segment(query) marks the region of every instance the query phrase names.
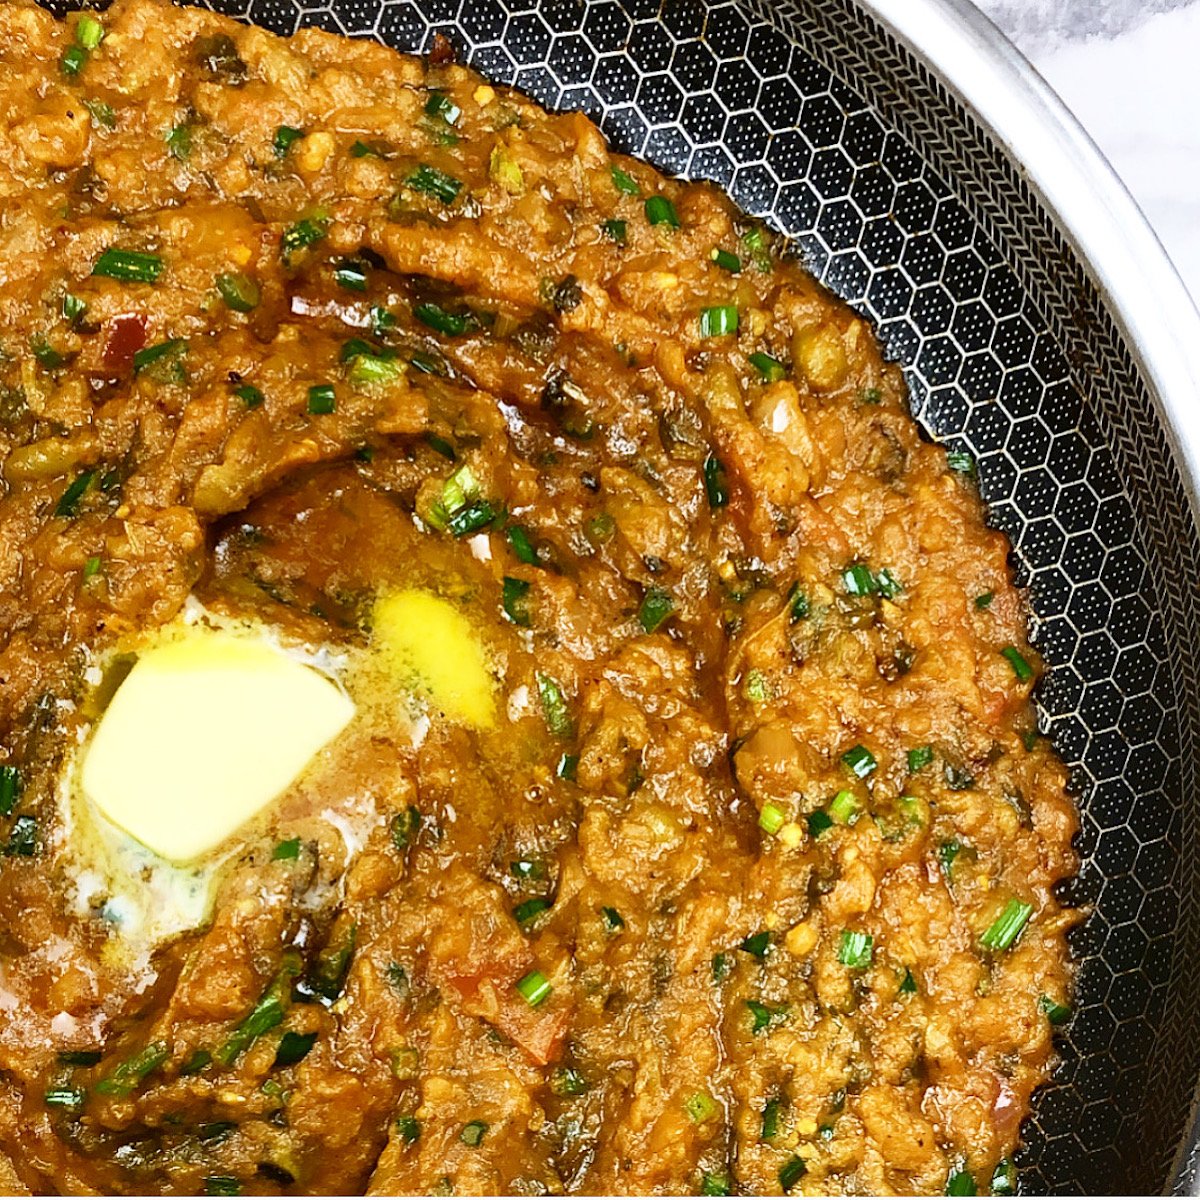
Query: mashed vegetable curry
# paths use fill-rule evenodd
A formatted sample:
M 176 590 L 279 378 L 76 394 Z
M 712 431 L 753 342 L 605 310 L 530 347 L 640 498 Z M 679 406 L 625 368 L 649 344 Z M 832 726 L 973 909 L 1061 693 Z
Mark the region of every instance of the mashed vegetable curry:
M 611 151 L 584 115 L 554 115 L 456 65 L 442 41 L 425 60 L 309 29 L 286 41 L 206 12 L 139 0 L 58 21 L 24 0 L 0 8 L 0 1136 L 7 1189 L 124 1193 L 1009 1192 L 1019 1123 L 1050 1065 L 1053 1026 L 1066 1019 L 1070 974 L 1054 884 L 1074 870 L 1065 770 L 1036 730 L 1030 696 L 1038 669 L 1001 536 L 985 527 L 970 460 L 923 441 L 869 328 L 711 187 L 669 180 Z M 223 630 L 268 644 L 336 684 L 354 713 L 283 791 L 204 856 L 171 862 L 102 816 L 79 786 L 80 764 L 113 697 L 152 644 Z M 155 792 L 175 823 L 196 819 L 224 748 L 210 737 L 173 785 L 169 761 Z

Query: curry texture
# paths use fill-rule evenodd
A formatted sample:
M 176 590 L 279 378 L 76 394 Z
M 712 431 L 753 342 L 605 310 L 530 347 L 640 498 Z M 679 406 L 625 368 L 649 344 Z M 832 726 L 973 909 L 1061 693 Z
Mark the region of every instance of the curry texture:
M 554 115 L 456 65 L 443 42 L 424 60 L 309 29 L 287 41 L 201 11 L 136 0 L 59 22 L 31 3 L 0 2 L 0 602 L 0 1133 L 10 1190 L 124 1193 L 773 1193 L 1009 1191 L 1019 1123 L 1051 1065 L 1053 1024 L 1065 1018 L 1071 975 L 1055 884 L 1074 871 L 1075 811 L 1029 701 L 1038 670 L 1002 535 L 986 528 L 970 462 L 920 438 L 898 369 L 884 363 L 870 329 L 712 187 L 676 182 L 613 152 L 583 114 Z M 385 711 L 370 712 L 234 847 L 205 926 L 131 962 L 107 910 L 73 908 L 60 778 L 98 711 L 94 666 L 122 637 L 173 619 L 191 595 L 213 611 L 253 617 L 300 644 L 352 648 L 370 641 L 373 599 L 388 589 L 421 589 L 455 604 L 485 647 L 496 687 L 495 719 L 469 725 L 429 711 L 421 738 Z

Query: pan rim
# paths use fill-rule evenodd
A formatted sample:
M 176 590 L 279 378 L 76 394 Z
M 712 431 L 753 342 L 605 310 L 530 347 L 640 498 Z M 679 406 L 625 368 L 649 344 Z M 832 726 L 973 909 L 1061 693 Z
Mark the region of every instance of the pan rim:
M 1200 364 L 1194 350 L 1200 343 L 1200 312 L 1147 218 L 1096 143 L 1028 59 L 970 0 L 851 0 L 895 37 L 974 115 L 1036 195 L 1070 245 L 1105 302 L 1149 388 L 1185 487 L 1193 521 L 1200 527 Z
M 1192 523 L 1200 529 L 1200 402 L 1200 311 L 1148 219 L 1099 147 L 1034 66 L 994 23 L 968 0 L 851 0 L 906 48 L 975 118 L 1045 208 L 1097 290 L 1144 381 L 1184 489 Z M 1200 1084 L 1198 1079 L 1165 1192 L 1200 1196 Z

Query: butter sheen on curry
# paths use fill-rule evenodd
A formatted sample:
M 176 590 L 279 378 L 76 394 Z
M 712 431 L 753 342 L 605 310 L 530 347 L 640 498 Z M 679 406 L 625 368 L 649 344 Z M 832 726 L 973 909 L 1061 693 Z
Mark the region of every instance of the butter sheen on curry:
M 142 0 L 57 20 L 23 0 L 0 4 L 0 1134 L 4 1190 L 148 1194 L 978 1193 L 1012 1191 L 1020 1121 L 1053 1062 L 1052 1033 L 1070 1014 L 1066 931 L 1078 918 L 1053 893 L 1076 868 L 1066 770 L 1037 730 L 1030 696 L 1039 668 L 1001 534 L 986 527 L 970 460 L 921 440 L 898 368 L 884 363 L 870 328 L 712 186 L 670 180 L 611 149 L 583 114 L 555 115 L 457 65 L 444 40 L 423 60 L 308 28 L 288 41 L 201 11 Z M 207 770 L 220 779 L 220 737 L 200 743 L 183 789 L 160 754 L 162 854 L 138 841 L 138 811 L 114 825 L 81 788 L 87 752 L 122 686 L 158 646 L 204 634 L 271 646 L 342 693 L 299 775 L 202 854 L 169 827 L 199 819 Z

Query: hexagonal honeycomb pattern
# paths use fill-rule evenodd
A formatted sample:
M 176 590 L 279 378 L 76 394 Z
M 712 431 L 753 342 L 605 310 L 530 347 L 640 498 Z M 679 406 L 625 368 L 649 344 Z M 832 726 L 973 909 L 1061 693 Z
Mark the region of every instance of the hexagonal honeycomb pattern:
M 1178 956 L 1195 944 L 1191 861 L 1182 858 L 1183 791 L 1197 715 L 1181 681 L 1193 612 L 1171 595 L 1181 574 L 1170 548 L 1195 568 L 1195 541 L 1145 390 L 1099 299 L 1010 164 L 939 85 L 848 0 L 357 0 L 217 0 L 212 6 L 287 34 L 301 22 L 421 51 L 437 30 L 449 34 L 471 64 L 496 81 L 514 84 L 550 107 L 584 109 L 618 147 L 677 174 L 714 180 L 742 206 L 788 233 L 816 275 L 875 321 L 887 352 L 907 369 L 916 414 L 933 436 L 975 453 L 993 524 L 1011 537 L 1018 579 L 1028 585 L 1037 644 L 1053 669 L 1039 694 L 1043 724 L 1070 765 L 1081 800 L 1083 869 L 1069 894 L 1093 908 L 1073 943 L 1081 961 L 1079 1002 L 1055 1083 L 1040 1094 L 1022 1157 L 1022 1187 L 1029 1191 L 1146 1192 L 1167 1186 L 1195 1076 L 1192 1018 Z

